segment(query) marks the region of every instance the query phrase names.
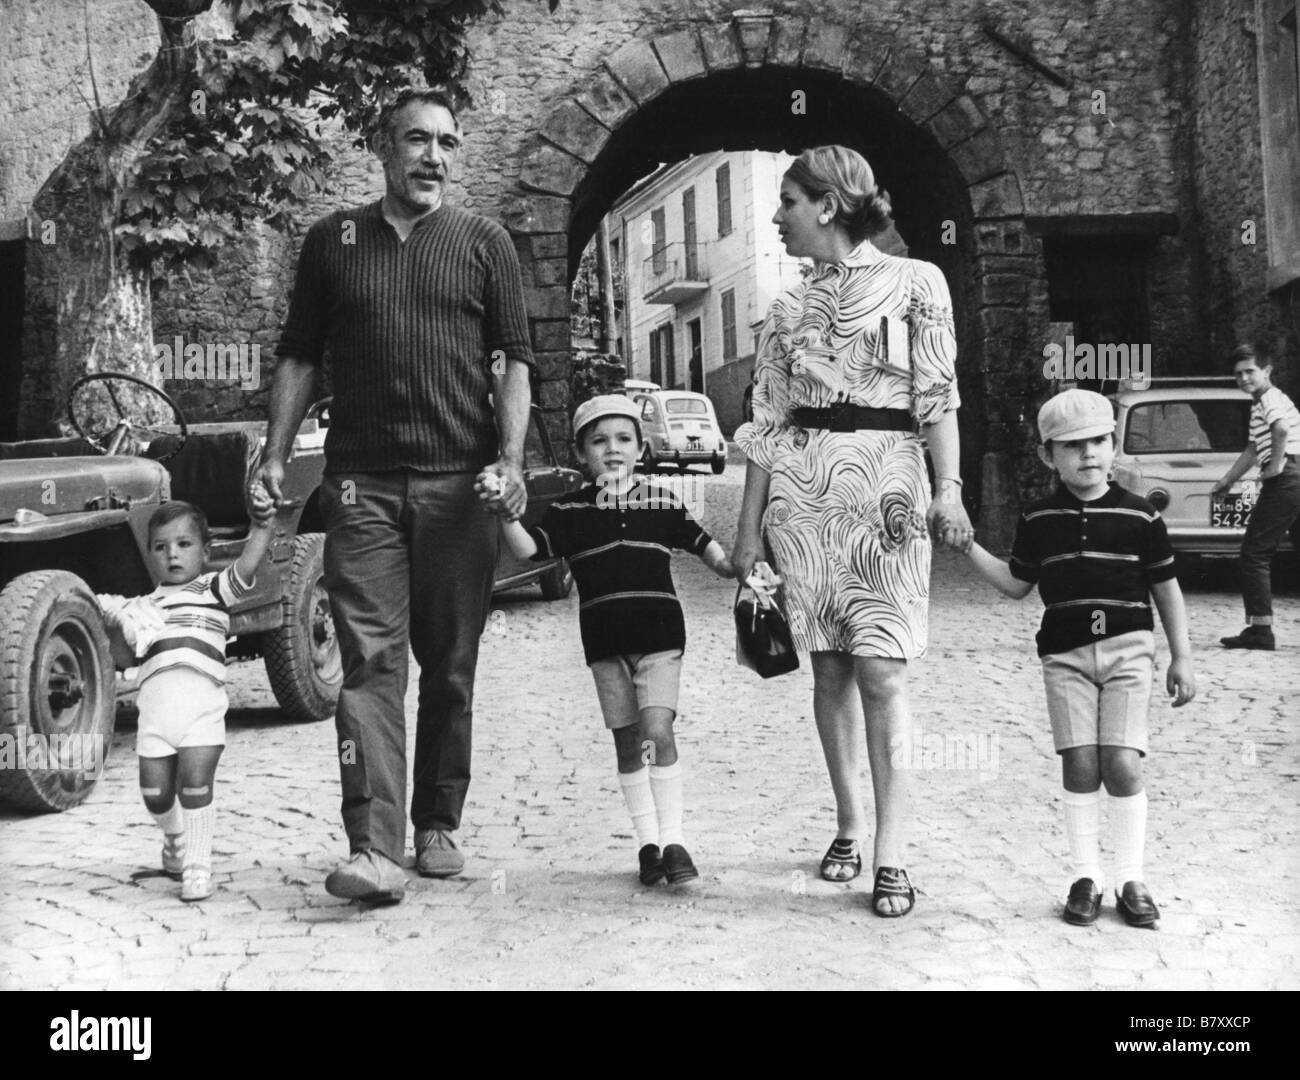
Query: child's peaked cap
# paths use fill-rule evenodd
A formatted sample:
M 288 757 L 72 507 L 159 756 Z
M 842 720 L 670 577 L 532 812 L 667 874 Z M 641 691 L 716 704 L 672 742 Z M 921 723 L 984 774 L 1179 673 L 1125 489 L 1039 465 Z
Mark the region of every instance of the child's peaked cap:
M 1080 389 L 1069 389 L 1054 396 L 1043 405 L 1038 414 L 1037 422 L 1041 441 L 1045 444 L 1052 440 L 1069 441 L 1092 438 L 1113 432 L 1116 426 L 1112 405 L 1108 399 L 1097 393 Z
M 580 404 L 573 417 L 573 429 L 575 434 L 594 421 L 613 416 L 621 416 L 639 422 L 641 413 L 640 407 L 622 394 L 606 394 L 596 396 Z

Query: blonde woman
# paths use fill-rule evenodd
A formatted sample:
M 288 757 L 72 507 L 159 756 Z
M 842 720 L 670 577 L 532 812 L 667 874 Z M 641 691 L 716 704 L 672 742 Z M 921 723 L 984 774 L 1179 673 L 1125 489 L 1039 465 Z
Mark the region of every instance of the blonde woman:
M 888 225 L 890 206 L 865 159 L 848 147 L 830 146 L 806 150 L 784 175 L 774 222 L 789 255 L 814 259 L 814 273 L 773 304 L 760 337 L 753 418 L 735 437 L 750 461 L 732 564 L 743 578 L 768 549 L 786 582 L 786 598 L 796 647 L 811 656 L 816 721 L 837 804 L 838 832 L 822 863 L 823 878 L 850 881 L 861 871 L 861 843 L 870 833 L 860 793 L 863 717 L 875 799 L 873 910 L 882 917 L 902 917 L 914 907 L 915 893 L 903 864 L 908 788 L 905 764 L 912 731 L 907 692 L 907 664 L 926 649 L 931 539 L 960 549 L 974 534 L 961 500 L 953 322 L 950 296 L 943 274 L 931 263 L 885 255 L 868 240 Z M 938 489 L 932 498 L 923 455 L 928 446 Z

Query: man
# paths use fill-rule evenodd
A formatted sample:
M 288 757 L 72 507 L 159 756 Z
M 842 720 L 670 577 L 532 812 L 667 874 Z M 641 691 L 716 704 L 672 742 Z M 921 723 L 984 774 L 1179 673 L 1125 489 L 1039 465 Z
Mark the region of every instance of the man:
M 489 607 L 498 542 L 497 516 L 516 519 L 527 505 L 521 470 L 532 362 L 518 261 L 507 233 L 493 221 L 446 205 L 444 198 L 463 140 L 451 100 L 436 91 L 408 91 L 385 108 L 370 146 L 384 166 L 386 193 L 381 201 L 330 214 L 310 227 L 303 245 L 276 368 L 265 457 L 255 473 L 277 500 L 292 439 L 312 398 L 317 370 L 327 349 L 334 388 L 320 505 L 326 521 L 325 576 L 345 671 L 336 717 L 344 818 L 352 856 L 325 881 L 330 894 L 377 903 L 400 901 L 405 891 L 405 716 L 408 640 L 421 667 L 411 808 L 418 872 L 429 877 L 459 874 L 465 862 L 454 841 L 470 776 L 472 697 L 478 647 Z M 491 474 L 500 493 L 485 502 L 475 491 L 476 478 Z
M 1274 650 L 1271 574 L 1271 561 L 1288 529 L 1292 529 L 1292 538 L 1300 547 L 1300 534 L 1295 527 L 1300 514 L 1300 414 L 1289 398 L 1271 384 L 1272 367 L 1252 345 L 1240 345 L 1230 355 L 1238 387 L 1252 396 L 1249 433 L 1250 443 L 1211 491 L 1216 494 L 1228 492 L 1236 481 L 1258 463 L 1260 467 L 1260 492 L 1248 523 L 1241 551 L 1242 584 L 1247 626 L 1240 634 L 1220 639 L 1223 647 Z

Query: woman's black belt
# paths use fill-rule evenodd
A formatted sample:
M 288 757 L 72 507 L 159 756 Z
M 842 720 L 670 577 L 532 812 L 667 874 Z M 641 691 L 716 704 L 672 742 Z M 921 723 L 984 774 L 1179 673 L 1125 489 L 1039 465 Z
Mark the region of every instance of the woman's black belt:
M 793 424 L 803 428 L 817 428 L 840 432 L 860 430 L 912 431 L 913 421 L 909 410 L 901 408 L 880 408 L 846 404 L 823 408 L 794 407 L 790 414 Z

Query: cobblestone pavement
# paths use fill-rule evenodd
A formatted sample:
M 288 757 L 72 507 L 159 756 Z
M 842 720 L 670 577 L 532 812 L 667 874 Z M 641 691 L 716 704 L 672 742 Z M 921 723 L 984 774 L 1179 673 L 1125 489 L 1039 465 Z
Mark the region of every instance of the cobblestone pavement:
M 910 918 L 883 921 L 869 911 L 869 875 L 847 886 L 820 881 L 817 862 L 835 832 L 834 808 L 811 717 L 811 677 L 807 670 L 765 684 L 735 665 L 729 587 L 688 556 L 675 560 L 689 633 L 678 734 L 687 780 L 688 840 L 703 875 L 694 890 L 643 889 L 634 878 L 635 847 L 576 633 L 577 598 L 546 604 L 532 589 L 499 599 L 483 645 L 476 706 L 475 775 L 461 839 L 470 859 L 464 877 L 444 882 L 412 878 L 405 903 L 374 911 L 327 896 L 322 878 L 344 852 L 331 726 L 281 721 L 258 662 L 233 667 L 228 749 L 218 774 L 217 893 L 209 902 L 182 905 L 176 883 L 154 874 L 160 839 L 136 792 L 132 729 L 119 727 L 106 774 L 86 805 L 60 815 L 0 814 L 0 988 L 676 987 L 1041 988 L 1298 988 L 1296 684 L 1300 675 L 1300 608 L 1294 590 L 1281 602 L 1277 654 L 1226 653 L 1215 641 L 1240 627 L 1240 605 L 1230 573 L 1188 587 L 1200 691 L 1196 703 L 1176 711 L 1162 701 L 1153 707 L 1147 879 L 1164 913 L 1158 931 L 1127 929 L 1108 903 L 1094 928 L 1069 928 L 1058 915 L 1069 880 L 1059 802 L 1059 773 L 1047 726 L 1033 641 L 1040 603 L 1007 601 L 966 575 L 958 559 L 936 557 L 931 646 L 911 678 L 918 737 L 909 869 L 922 894 Z M 743 469 L 701 480 L 705 522 L 729 545 Z

